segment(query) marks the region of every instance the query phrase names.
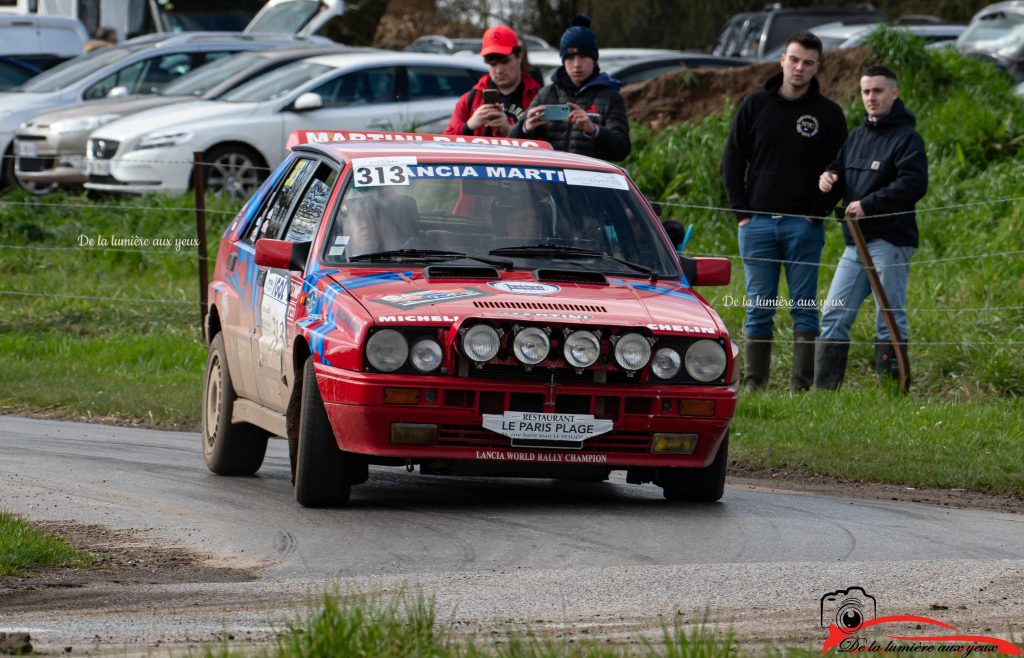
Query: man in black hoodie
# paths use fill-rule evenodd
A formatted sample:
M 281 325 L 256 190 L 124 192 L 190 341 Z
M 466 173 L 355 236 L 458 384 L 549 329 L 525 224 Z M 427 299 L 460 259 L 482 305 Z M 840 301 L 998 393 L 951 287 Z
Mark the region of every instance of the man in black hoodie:
M 885 66 L 872 66 L 865 70 L 860 82 L 862 99 L 867 113 L 865 123 L 852 132 L 835 161 L 820 175 L 819 189 L 828 196 L 843 193 L 846 201 L 845 217 L 859 223 L 900 334 L 898 340 L 905 343 L 909 335 L 905 305 L 910 259 L 919 243 L 914 207 L 927 191 L 928 169 L 924 142 L 915 129 L 916 120 L 900 100 L 897 75 Z M 872 291 L 848 228 L 844 224 L 843 231 L 846 246 L 832 281 L 822 315 L 822 335 L 817 347 L 815 387 L 837 389 L 843 380 L 848 355 L 850 331 L 860 305 Z M 894 378 L 898 376 L 891 337 L 876 300 L 876 371 L 881 375 Z
M 599 53 L 595 34 L 589 29 L 590 18 L 578 14 L 560 40 L 560 56 L 564 65 L 555 72 L 553 83 L 542 88 L 521 120 L 510 133 L 511 137 L 527 137 L 546 140 L 557 150 L 585 155 L 609 161 L 621 161 L 629 155 L 631 148 L 627 112 L 619 90 L 621 83 L 600 71 L 597 62 Z M 571 111 L 564 121 L 544 121 L 544 108 L 548 105 L 568 105 Z
M 721 161 L 721 174 L 726 194 L 738 220 L 740 254 L 743 258 L 746 293 L 746 307 L 743 385 L 748 391 L 763 387 L 768 381 L 775 314 L 781 266 L 784 262 L 790 298 L 787 303 L 794 322 L 794 343 L 790 387 L 793 392 L 808 389 L 813 382 L 814 346 L 820 328 L 817 301 L 818 266 L 824 241 L 824 226 L 820 218 L 829 208 L 829 200 L 817 191 L 818 175 L 835 157 L 847 135 L 845 117 L 838 105 L 820 94 L 816 75 L 823 50 L 819 39 L 807 31 L 790 36 L 780 61 L 782 72 L 769 79 L 764 89 L 747 96 L 739 108 Z

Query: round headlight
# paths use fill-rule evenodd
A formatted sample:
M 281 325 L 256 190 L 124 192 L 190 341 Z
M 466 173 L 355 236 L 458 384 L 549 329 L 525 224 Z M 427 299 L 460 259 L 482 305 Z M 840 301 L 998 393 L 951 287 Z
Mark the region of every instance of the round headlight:
M 563 345 L 563 351 L 566 361 L 571 365 L 578 368 L 588 367 L 597 361 L 600 353 L 600 340 L 593 332 L 580 330 L 574 332 L 567 337 Z
M 409 352 L 408 343 L 402 334 L 392 329 L 385 329 L 373 334 L 367 342 L 366 355 L 371 366 L 383 372 L 392 372 L 400 368 L 406 362 Z
M 517 359 L 524 364 L 533 365 L 542 361 L 548 356 L 550 349 L 550 342 L 546 333 L 537 327 L 529 327 L 517 333 L 513 342 L 513 351 Z
M 620 337 L 615 346 L 614 354 L 617 364 L 627 370 L 634 371 L 642 369 L 648 362 L 651 356 L 651 345 L 644 336 L 638 333 L 628 333 Z
M 678 351 L 670 347 L 662 347 L 655 352 L 651 364 L 652 373 L 660 379 L 670 379 L 674 377 L 679 373 L 682 363 L 682 359 Z
M 488 361 L 496 356 L 500 347 L 500 338 L 496 330 L 488 325 L 481 324 L 471 327 L 463 337 L 462 344 L 463 353 L 472 360 L 481 363 Z
M 695 342 L 688 349 L 684 359 L 686 370 L 693 379 L 702 382 L 709 382 L 721 377 L 727 367 L 727 360 L 725 351 L 720 344 L 711 340 L 703 339 Z
M 412 346 L 410 353 L 410 360 L 413 366 L 419 371 L 424 373 L 433 371 L 440 367 L 443 359 L 442 349 L 439 343 L 434 339 L 424 337 L 417 340 Z

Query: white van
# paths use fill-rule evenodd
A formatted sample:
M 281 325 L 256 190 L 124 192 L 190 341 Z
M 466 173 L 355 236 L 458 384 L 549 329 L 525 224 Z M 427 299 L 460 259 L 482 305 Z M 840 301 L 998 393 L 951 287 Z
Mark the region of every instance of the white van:
M 325 36 L 336 41 L 342 41 L 344 30 L 341 21 L 345 4 L 343 0 L 269 0 L 244 29 L 245 32 L 270 32 Z
M 53 16 L 0 14 L 0 56 L 7 56 L 33 65 L 41 69 L 48 68 L 62 61 L 82 54 L 83 48 L 89 37 L 83 24 L 77 19 Z

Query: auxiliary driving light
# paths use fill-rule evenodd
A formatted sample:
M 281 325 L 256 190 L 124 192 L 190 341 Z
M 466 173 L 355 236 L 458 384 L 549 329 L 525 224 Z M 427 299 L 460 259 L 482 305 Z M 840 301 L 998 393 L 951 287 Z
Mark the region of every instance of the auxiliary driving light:
M 642 369 L 649 361 L 651 357 L 651 347 L 646 337 L 638 333 L 628 333 L 619 337 L 614 350 L 615 359 L 619 366 L 630 371 L 636 371 Z
M 403 423 L 392 423 L 390 441 L 393 444 L 408 445 L 436 445 L 438 425 L 432 424 Z
M 513 351 L 517 359 L 525 365 L 534 365 L 541 362 L 548 356 L 550 349 L 550 342 L 547 334 L 542 330 L 536 327 L 528 327 L 517 333 L 513 341 Z
M 655 454 L 692 454 L 695 450 L 697 446 L 699 435 L 693 434 L 655 433 L 652 440 L 651 452 Z
M 500 348 L 500 337 L 495 329 L 488 325 L 479 324 L 469 329 L 464 335 L 462 341 L 462 350 L 467 357 L 476 362 L 483 363 L 493 359 L 497 354 Z
M 588 367 L 596 362 L 600 354 L 600 340 L 595 334 L 589 331 L 580 330 L 572 333 L 564 340 L 563 351 L 566 361 L 571 365 L 578 368 Z

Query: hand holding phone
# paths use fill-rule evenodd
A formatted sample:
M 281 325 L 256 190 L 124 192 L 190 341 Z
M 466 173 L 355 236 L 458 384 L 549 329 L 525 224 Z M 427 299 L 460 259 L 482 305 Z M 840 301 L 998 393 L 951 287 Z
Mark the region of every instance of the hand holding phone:
M 483 92 L 483 103 L 486 105 L 495 105 L 500 103 L 500 92 L 496 89 L 485 89 Z
M 543 121 L 559 121 L 563 122 L 567 120 L 571 111 L 570 105 L 565 104 L 560 105 L 545 105 L 542 117 Z

